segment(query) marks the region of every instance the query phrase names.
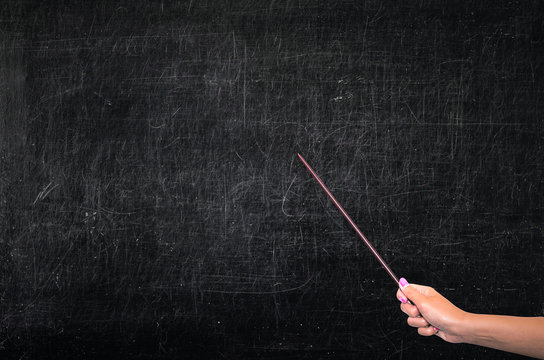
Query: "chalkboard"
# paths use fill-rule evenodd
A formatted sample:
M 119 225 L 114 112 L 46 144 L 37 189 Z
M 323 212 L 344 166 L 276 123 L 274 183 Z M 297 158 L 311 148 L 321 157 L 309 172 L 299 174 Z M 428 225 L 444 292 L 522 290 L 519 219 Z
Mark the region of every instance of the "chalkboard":
M 394 271 L 412 282 L 433 286 L 461 308 L 476 312 L 532 316 L 543 315 L 544 93 L 543 72 L 544 10 L 540 2 L 454 1 L 237 1 L 6 1 L 0 5 L 0 159 L 1 352 L 5 358 L 287 358 L 474 359 L 517 358 L 513 355 L 473 346 L 447 344 L 436 337 L 422 338 L 408 325 L 395 297 L 396 286 L 300 162 L 297 153 L 305 157 Z

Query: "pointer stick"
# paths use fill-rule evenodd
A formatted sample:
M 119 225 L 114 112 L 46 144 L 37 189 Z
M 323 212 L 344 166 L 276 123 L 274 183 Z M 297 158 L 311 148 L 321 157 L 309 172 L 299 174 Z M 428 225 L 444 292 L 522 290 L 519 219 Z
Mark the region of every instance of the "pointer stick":
M 298 155 L 300 159 L 317 181 L 343 215 L 361 238 L 373 254 L 385 269 L 391 277 L 397 284 L 400 288 L 399 280 L 398 278 L 378 253 L 372 245 L 353 221 L 322 181 L 305 160 L 299 153 Z

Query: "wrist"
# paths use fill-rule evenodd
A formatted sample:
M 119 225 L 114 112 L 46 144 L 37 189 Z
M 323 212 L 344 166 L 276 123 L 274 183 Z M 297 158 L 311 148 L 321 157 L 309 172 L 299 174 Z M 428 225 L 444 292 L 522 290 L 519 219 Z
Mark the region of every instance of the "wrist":
M 479 327 L 480 319 L 480 314 L 471 313 L 463 311 L 463 315 L 460 317 L 460 321 L 458 327 L 459 335 L 461 342 L 465 343 L 474 344 L 478 342 L 478 338 L 482 336 L 480 326 Z

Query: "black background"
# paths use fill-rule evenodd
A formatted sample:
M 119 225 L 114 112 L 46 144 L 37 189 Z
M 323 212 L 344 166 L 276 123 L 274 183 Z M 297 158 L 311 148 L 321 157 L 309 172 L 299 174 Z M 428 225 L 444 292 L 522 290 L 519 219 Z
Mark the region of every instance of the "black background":
M 543 264 L 544 132 L 542 118 L 544 107 L 543 56 L 544 27 L 542 2 L 496 1 L 328 1 L 97 1 L 3 1 L 0 7 L 0 103 L 1 167 L 0 180 L 1 332 L 0 351 L 7 358 L 373 358 L 512 359 L 518 356 L 468 345 L 452 345 L 435 338 L 422 338 L 406 324 L 395 296 L 396 287 L 295 156 L 299 151 L 318 173 L 396 273 L 413 282 L 432 286 L 467 311 L 531 316 L 544 315 Z

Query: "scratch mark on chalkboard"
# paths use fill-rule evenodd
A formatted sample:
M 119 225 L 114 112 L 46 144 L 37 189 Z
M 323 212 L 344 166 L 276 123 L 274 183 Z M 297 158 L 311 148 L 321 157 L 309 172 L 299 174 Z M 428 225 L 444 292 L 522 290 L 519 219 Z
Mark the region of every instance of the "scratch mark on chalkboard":
M 226 240 L 227 238 L 227 196 L 228 198 L 227 189 L 227 183 L 225 175 L 223 173 L 223 179 L 224 195 L 223 194 L 224 201 L 224 214 L 223 225 L 223 239 Z
M 307 279 L 304 283 L 296 287 L 289 288 L 280 290 L 266 291 L 243 291 L 231 290 L 233 291 L 225 290 L 202 289 L 202 292 L 210 293 L 233 294 L 241 294 L 260 295 L 264 295 L 284 293 L 298 290 L 308 285 L 313 278 L 313 276 Z
M 37 196 L 33 203 L 33 205 L 34 205 L 38 202 L 45 199 L 55 188 L 59 186 L 59 184 L 54 184 L 53 186 L 53 181 L 52 181 L 44 188 L 43 188 Z
M 425 190 L 421 190 L 402 192 L 396 193 L 382 196 L 381 198 L 383 199 L 388 198 L 399 196 L 414 194 L 419 193 L 432 192 L 436 192 L 436 189 L 423 189 Z
M 296 179 L 296 175 L 295 175 L 289 186 L 286 191 L 283 197 L 282 202 L 282 211 L 287 217 L 291 217 L 295 215 L 290 215 L 285 212 L 284 207 L 285 202 L 287 198 L 287 195 L 291 187 Z

